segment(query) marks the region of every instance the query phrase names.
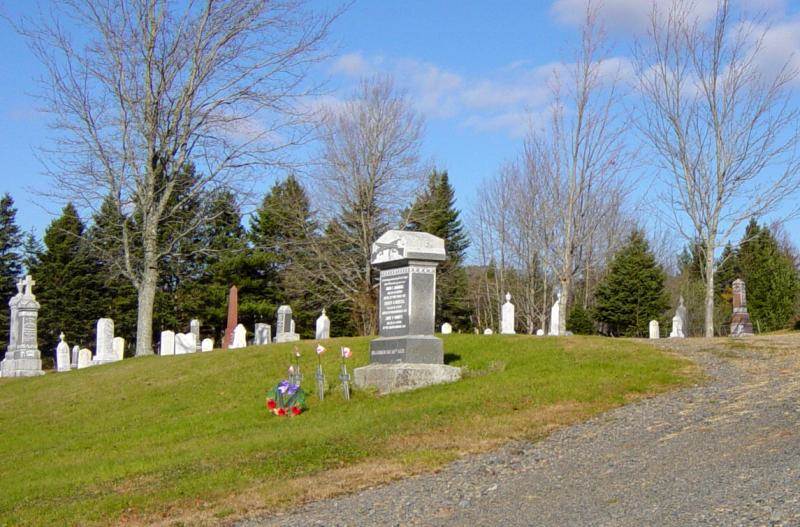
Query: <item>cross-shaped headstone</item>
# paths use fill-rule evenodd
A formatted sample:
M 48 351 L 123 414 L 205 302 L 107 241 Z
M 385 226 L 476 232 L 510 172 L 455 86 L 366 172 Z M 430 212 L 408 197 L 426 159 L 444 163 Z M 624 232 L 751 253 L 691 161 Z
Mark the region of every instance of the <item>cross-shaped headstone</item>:
M 37 283 L 33 280 L 31 275 L 27 275 L 24 282 L 25 288 L 25 293 L 23 293 L 27 296 L 31 296 L 32 294 L 32 287 Z

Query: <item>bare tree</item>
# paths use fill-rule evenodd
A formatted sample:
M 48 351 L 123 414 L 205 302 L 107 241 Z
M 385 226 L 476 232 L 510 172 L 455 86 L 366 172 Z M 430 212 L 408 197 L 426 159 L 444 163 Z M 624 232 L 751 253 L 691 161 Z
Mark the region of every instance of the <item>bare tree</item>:
M 323 235 L 309 236 L 309 246 L 302 249 L 306 254 L 304 269 L 297 269 L 310 280 L 321 282 L 321 291 L 331 291 L 340 299 L 346 301 L 352 306 L 358 330 L 367 335 L 376 331 L 376 283 L 371 264 L 372 244 L 385 230 L 403 226 L 402 212 L 409 206 L 424 180 L 424 173 L 419 154 L 423 128 L 422 118 L 405 93 L 397 89 L 389 76 L 380 76 L 363 80 L 351 99 L 329 110 L 322 124 L 322 169 L 314 178 L 321 218 L 328 223 Z M 286 247 L 290 251 L 299 249 Z
M 745 220 L 772 212 L 800 187 L 797 149 L 800 138 L 797 109 L 791 105 L 791 84 L 797 77 L 797 71 L 786 65 L 773 75 L 766 74 L 759 64 L 764 33 L 759 19 L 733 19 L 729 0 L 719 0 L 712 23 L 703 23 L 693 13 L 693 1 L 674 0 L 666 11 L 652 10 L 647 38 L 635 47 L 639 86 L 642 97 L 640 130 L 653 152 L 651 158 L 655 160 L 668 188 L 664 201 L 676 227 L 689 242 L 700 241 L 703 279 L 705 283 L 705 337 L 714 336 L 714 276 L 716 251 Z
M 94 211 L 109 198 L 119 219 L 115 247 L 120 257 L 109 260 L 129 279 L 138 292 L 137 355 L 152 354 L 152 316 L 159 261 L 172 251 L 176 243 L 204 221 L 202 214 L 182 221 L 169 236 L 163 236 L 164 229 L 186 204 L 212 188 L 232 185 L 241 177 L 250 176 L 252 168 L 284 165 L 286 148 L 302 140 L 303 113 L 298 110 L 300 99 L 308 93 L 306 71 L 320 56 L 320 46 L 335 15 L 321 15 L 308 11 L 303 0 L 248 0 L 174 3 L 161 0 L 66 0 L 50 7 L 35 20 L 24 20 L 17 26 L 45 67 L 42 98 L 45 110 L 53 115 L 54 147 L 45 153 L 53 159 L 50 169 L 59 192 Z M 193 164 L 198 169 L 195 181 L 176 199 L 174 190 L 181 172 Z M 71 35 L 66 27 L 80 28 L 81 35 Z
M 621 94 L 619 90 L 619 72 L 609 60 L 603 31 L 598 22 L 596 6 L 589 3 L 574 63 L 564 66 L 563 72 L 556 72 L 553 88 L 553 99 L 547 120 L 541 128 L 532 127 L 525 144 L 522 162 L 526 186 L 538 194 L 538 228 L 535 232 L 540 238 L 543 259 L 557 279 L 561 294 L 559 318 L 559 334 L 564 334 L 566 327 L 567 305 L 571 300 L 574 277 L 580 272 L 582 259 L 590 255 L 582 253 L 591 247 L 599 228 L 619 212 L 626 190 L 625 175 L 630 166 L 630 157 L 624 141 L 626 121 L 618 111 Z

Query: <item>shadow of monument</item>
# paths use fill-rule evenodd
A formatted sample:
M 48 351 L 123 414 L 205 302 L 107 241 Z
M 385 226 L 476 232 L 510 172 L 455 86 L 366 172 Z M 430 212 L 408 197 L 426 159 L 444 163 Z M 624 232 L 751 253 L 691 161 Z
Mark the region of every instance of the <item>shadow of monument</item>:
M 449 364 L 453 362 L 459 361 L 462 357 L 458 354 L 452 353 L 445 353 L 443 357 L 444 363 L 445 364 Z

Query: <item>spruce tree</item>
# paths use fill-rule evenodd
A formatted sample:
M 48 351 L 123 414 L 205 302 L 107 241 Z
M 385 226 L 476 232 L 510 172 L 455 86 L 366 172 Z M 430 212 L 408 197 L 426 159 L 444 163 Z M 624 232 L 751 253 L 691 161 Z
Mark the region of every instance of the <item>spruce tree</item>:
M 746 283 L 747 306 L 754 327 L 762 331 L 770 331 L 788 327 L 795 313 L 796 301 L 800 288 L 800 278 L 791 258 L 782 251 L 777 240 L 767 226 L 760 227 L 754 218 L 748 225 L 738 251 L 738 260 L 741 270 L 742 278 Z
M 21 232 L 16 222 L 16 210 L 12 197 L 7 193 L 0 198 L 0 346 L 5 346 L 9 338 L 9 314 L 7 303 L 17 292 L 16 283 L 22 271 L 22 258 L 21 254 L 22 242 Z
M 39 255 L 31 270 L 35 277 L 38 285 L 37 297 L 41 307 L 39 314 L 39 331 L 40 347 L 44 354 L 51 355 L 59 341 L 59 334 L 63 331 L 70 343 L 88 347 L 93 345 L 95 340 L 95 325 L 98 318 L 105 316 L 104 296 L 101 267 L 93 257 L 84 239 L 85 226 L 73 205 L 69 203 L 63 210 L 60 217 L 51 222 L 44 235 L 45 248 Z
M 577 335 L 592 335 L 595 331 L 594 325 L 589 310 L 585 309 L 579 302 L 576 302 L 570 311 L 566 323 L 566 329 Z
M 660 319 L 669 305 L 664 286 L 666 276 L 664 271 L 656 261 L 642 232 L 634 229 L 625 245 L 616 253 L 610 266 L 608 275 L 599 284 L 596 295 L 595 319 L 606 324 L 610 334 L 617 336 L 644 336 L 647 332 L 650 319 Z
M 447 258 L 439 267 L 437 273 L 436 308 L 436 323 L 437 327 L 444 322 L 450 322 L 455 329 L 467 330 L 470 325 L 471 306 L 469 300 L 467 274 L 463 266 L 469 242 L 460 218 L 460 211 L 455 208 L 455 192 L 449 181 L 448 172 L 435 170 L 429 175 L 427 187 L 418 197 L 406 213 L 408 230 L 427 232 L 444 239 Z

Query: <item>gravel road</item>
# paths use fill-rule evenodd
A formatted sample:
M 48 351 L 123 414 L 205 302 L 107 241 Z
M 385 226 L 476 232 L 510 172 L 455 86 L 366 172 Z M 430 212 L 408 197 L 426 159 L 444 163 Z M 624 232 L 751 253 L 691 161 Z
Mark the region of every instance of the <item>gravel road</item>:
M 745 349 L 727 349 L 720 341 L 693 340 L 660 342 L 699 364 L 710 378 L 707 383 L 638 402 L 610 412 L 579 425 L 565 428 L 536 443 L 513 443 L 491 453 L 460 459 L 438 473 L 411 478 L 339 498 L 312 503 L 292 513 L 243 521 L 239 526 L 374 525 L 475 526 L 489 525 L 522 526 L 640 526 L 735 525 L 800 526 L 800 337 L 759 338 Z

